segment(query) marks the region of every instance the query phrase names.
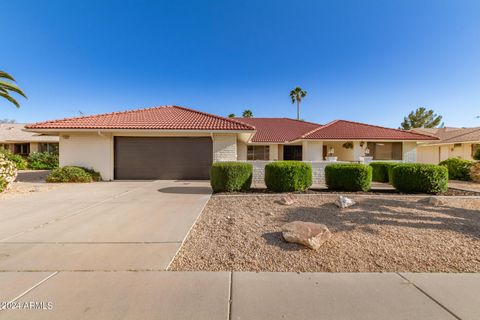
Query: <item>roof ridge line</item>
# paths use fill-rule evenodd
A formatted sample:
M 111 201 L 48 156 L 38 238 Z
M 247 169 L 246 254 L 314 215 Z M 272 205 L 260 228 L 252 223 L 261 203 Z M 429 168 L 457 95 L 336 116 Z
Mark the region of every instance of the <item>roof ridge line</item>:
M 295 139 L 294 140 L 302 139 L 309 135 L 322 129 L 330 126 L 339 121 L 341 120 L 336 119 L 338 120 L 334 120 L 324 125 L 314 129 L 302 135 Z M 292 139 L 291 141 L 293 141 Z
M 255 127 L 242 122 L 230 119 L 231 118 L 224 117 L 217 115 L 212 114 L 201 111 L 200 111 L 186 107 L 173 105 L 168 107 L 172 107 L 185 110 L 188 111 L 193 112 L 204 115 L 227 121 L 228 122 L 238 123 L 246 126 L 255 130 Z

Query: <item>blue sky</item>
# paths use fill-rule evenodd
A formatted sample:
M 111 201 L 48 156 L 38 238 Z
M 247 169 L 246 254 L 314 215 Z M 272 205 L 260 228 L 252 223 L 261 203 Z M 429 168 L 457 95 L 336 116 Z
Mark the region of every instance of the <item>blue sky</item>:
M 307 120 L 325 123 L 334 119 L 347 119 L 394 127 L 398 127 L 404 115 L 420 106 L 431 108 L 444 116 L 445 124 L 451 126 L 480 126 L 480 81 L 480 1 L 280 1 L 216 1 L 26 1 L 0 1 L 0 27 L 2 34 L 0 57 L 0 69 L 12 73 L 29 97 L 19 109 L 0 101 L 0 118 L 10 118 L 22 123 L 80 115 L 79 111 L 90 114 L 169 104 L 182 105 L 217 114 L 241 113 L 245 109 L 251 109 L 255 116 L 295 117 L 296 112 L 288 97 L 289 90 L 298 85 L 307 90 L 308 95 L 302 104 L 301 117 Z

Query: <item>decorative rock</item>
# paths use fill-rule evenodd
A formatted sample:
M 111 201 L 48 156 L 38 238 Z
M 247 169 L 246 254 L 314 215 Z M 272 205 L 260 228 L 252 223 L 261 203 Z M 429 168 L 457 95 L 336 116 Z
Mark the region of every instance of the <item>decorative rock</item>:
M 285 205 L 291 205 L 295 203 L 296 201 L 295 197 L 293 195 L 289 194 L 287 195 L 282 197 L 279 201 L 280 204 Z
M 428 197 L 426 200 L 427 204 L 433 206 L 440 206 L 445 205 L 445 201 L 437 197 L 435 197 L 431 196 L 433 197 Z
M 318 250 L 322 244 L 331 238 L 331 233 L 325 225 L 307 222 L 297 221 L 296 221 L 285 224 L 283 227 L 283 232 L 282 232 L 284 239 L 288 242 L 294 243 L 301 244 L 311 249 Z
M 343 196 L 339 196 L 335 202 L 336 205 L 340 208 L 347 208 L 354 205 L 355 203 L 355 201 L 347 197 Z

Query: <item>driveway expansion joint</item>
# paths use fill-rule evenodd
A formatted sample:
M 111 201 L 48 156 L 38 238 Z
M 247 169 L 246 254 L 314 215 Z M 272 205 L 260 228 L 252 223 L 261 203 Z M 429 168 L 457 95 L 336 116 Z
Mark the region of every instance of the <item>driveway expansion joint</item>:
M 436 299 L 434 298 L 424 290 L 418 286 L 412 281 L 408 279 L 408 278 L 397 272 L 396 274 L 400 277 L 406 281 L 415 288 L 428 298 L 431 300 L 447 312 L 454 317 L 459 320 L 463 320 L 458 316 L 452 311 L 441 303 Z

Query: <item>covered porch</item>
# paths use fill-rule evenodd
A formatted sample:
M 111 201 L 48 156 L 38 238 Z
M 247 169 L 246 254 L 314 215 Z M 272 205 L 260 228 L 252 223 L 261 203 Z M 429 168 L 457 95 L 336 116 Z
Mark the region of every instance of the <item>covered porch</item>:
M 335 161 L 361 163 L 374 160 L 383 161 L 391 161 L 416 162 L 416 153 L 417 143 L 413 141 L 348 141 L 342 140 L 308 141 L 305 140 L 292 143 L 274 144 L 250 143 L 250 144 L 239 142 L 237 160 L 260 161 L 295 160 L 300 161 Z

